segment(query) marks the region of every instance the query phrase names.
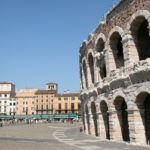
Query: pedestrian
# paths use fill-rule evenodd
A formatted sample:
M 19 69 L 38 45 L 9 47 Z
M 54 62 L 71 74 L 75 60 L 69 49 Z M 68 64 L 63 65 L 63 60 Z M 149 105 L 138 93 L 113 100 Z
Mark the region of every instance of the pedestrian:
M 82 132 L 83 131 L 81 126 L 80 128 L 80 132 Z

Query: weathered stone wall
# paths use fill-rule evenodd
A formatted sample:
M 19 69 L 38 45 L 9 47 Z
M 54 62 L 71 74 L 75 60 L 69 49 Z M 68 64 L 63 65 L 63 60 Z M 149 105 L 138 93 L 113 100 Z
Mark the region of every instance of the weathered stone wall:
M 85 133 L 99 136 L 101 140 L 107 139 L 121 141 L 126 141 L 131 143 L 144 144 L 150 144 L 150 121 L 150 100 L 150 0 L 121 0 L 117 6 L 116 6 L 107 14 L 105 19 L 101 21 L 99 25 L 94 32 L 90 35 L 87 40 L 82 43 L 80 50 L 80 66 L 81 88 L 81 95 Z

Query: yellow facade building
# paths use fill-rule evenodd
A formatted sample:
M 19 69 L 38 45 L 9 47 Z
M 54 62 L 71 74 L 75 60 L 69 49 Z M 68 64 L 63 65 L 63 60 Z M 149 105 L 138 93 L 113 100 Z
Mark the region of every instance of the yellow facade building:
M 75 113 L 80 115 L 80 106 L 81 106 L 79 98 L 79 93 L 65 93 L 61 94 L 56 94 L 54 98 L 54 110 L 55 114 L 66 114 Z

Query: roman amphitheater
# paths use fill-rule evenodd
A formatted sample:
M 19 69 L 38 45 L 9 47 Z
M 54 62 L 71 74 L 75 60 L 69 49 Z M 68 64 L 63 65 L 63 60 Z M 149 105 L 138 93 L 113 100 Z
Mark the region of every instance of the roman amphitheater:
M 89 35 L 87 40 L 83 42 L 80 48 L 80 61 L 81 97 L 83 117 L 84 131 L 87 134 L 91 134 L 99 137 L 100 141 L 106 139 L 116 141 L 123 141 L 143 145 L 150 144 L 150 0 L 120 0 L 117 5 L 112 8 L 102 20 L 94 31 L 94 32 Z

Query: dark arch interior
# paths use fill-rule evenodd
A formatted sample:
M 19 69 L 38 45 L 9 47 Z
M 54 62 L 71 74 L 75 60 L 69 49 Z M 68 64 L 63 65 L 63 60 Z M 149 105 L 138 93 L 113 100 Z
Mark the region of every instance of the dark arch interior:
M 91 75 L 92 83 L 94 83 L 94 63 L 92 54 L 89 54 L 88 60 L 89 64 L 90 70 Z
M 83 65 L 84 78 L 85 77 L 86 88 L 88 88 L 87 73 L 86 64 L 84 60 Z
M 102 79 L 106 77 L 106 66 L 104 62 L 101 67 L 100 65 L 100 75 Z
M 97 43 L 96 48 L 97 52 L 102 52 L 104 50 L 105 44 L 102 38 L 100 38 Z
M 89 117 L 87 104 L 85 109 L 86 113 L 86 117 L 88 128 L 88 132 L 89 134 L 89 129 L 90 131 L 89 126 Z
M 95 130 L 95 135 L 98 136 L 97 122 L 96 108 L 95 104 L 94 103 L 93 101 L 91 104 L 91 110 L 93 117 L 94 126 Z
M 84 88 L 83 81 L 83 76 L 81 72 L 82 72 L 82 68 L 80 66 L 80 74 L 81 84 L 82 90 Z
M 136 99 L 137 106 L 138 106 L 142 121 L 143 121 L 143 123 L 145 130 L 145 135 L 147 143 L 148 144 L 150 145 L 150 94 L 147 93 L 147 92 L 143 92 L 139 94 Z M 143 115 L 143 110 L 144 110 L 144 114 Z M 141 109 L 142 111 L 140 111 Z
M 131 26 L 131 30 L 134 41 L 139 54 L 139 59 L 141 60 L 145 60 L 145 59 L 150 57 L 150 38 L 148 26 L 148 22 L 144 17 L 140 16 L 141 17 L 137 17 L 133 22 Z
M 104 122 L 105 129 L 106 133 L 106 139 L 110 139 L 109 125 L 109 118 L 108 107 L 105 101 L 102 101 L 100 104 L 100 110 L 101 110 Z
M 130 141 L 129 132 L 128 118 L 127 105 L 124 99 L 125 98 L 118 96 L 120 97 L 117 97 L 114 104 L 117 111 L 117 113 L 121 129 L 122 133 L 122 137 L 124 141 Z
M 149 144 L 150 146 L 150 95 L 149 93 L 145 99 L 144 104 L 145 113 L 144 115 L 145 121 L 145 131 L 147 144 Z
M 112 50 L 116 65 L 116 68 L 120 68 L 120 67 L 124 66 L 124 61 L 123 50 L 122 39 L 119 33 L 118 32 L 114 32 L 111 37 L 110 40 L 110 46 Z

